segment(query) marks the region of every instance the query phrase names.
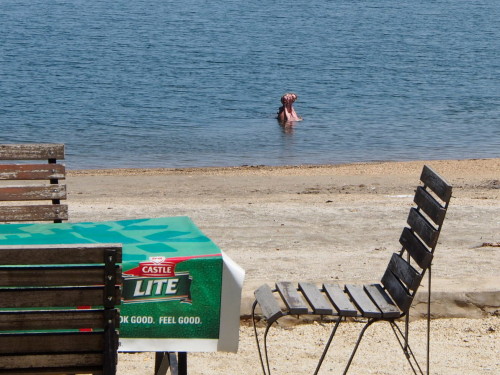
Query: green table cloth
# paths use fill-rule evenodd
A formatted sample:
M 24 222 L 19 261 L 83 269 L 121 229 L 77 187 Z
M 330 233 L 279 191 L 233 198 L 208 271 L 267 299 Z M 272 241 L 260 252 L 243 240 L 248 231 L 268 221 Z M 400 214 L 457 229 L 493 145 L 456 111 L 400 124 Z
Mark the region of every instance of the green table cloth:
M 242 285 L 244 272 L 207 237 L 197 227 L 188 217 L 166 217 L 129 220 L 97 222 L 44 224 L 0 224 L 0 245 L 119 243 L 123 245 L 123 299 L 121 307 L 120 342 L 120 351 L 236 351 L 238 343 L 239 317 Z

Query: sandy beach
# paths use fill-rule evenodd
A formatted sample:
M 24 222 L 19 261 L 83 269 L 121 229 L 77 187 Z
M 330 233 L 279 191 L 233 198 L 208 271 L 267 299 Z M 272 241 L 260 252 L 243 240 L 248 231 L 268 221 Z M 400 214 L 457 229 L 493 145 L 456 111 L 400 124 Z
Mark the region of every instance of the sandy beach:
M 246 271 L 241 310 L 240 349 L 238 353 L 196 353 L 188 355 L 189 373 L 194 374 L 259 374 L 259 366 L 252 331 L 247 319 L 253 299 L 253 290 L 263 283 L 271 284 L 277 280 L 373 282 L 379 280 L 392 253 L 399 249 L 398 242 L 423 165 L 429 164 L 454 186 L 454 193 L 436 252 L 433 269 L 433 325 L 432 374 L 500 374 L 500 276 L 500 158 L 439 161 L 383 162 L 325 166 L 276 167 L 253 166 L 232 168 L 176 169 L 133 169 L 69 171 L 67 184 L 70 221 L 86 221 L 168 216 L 188 216 L 223 250 Z M 282 325 L 274 330 L 270 345 L 276 357 L 288 360 L 274 363 L 275 373 L 312 373 L 322 342 L 328 338 L 330 323 L 317 323 Z M 388 325 L 380 324 L 372 328 L 352 367 L 352 374 L 393 374 L 410 373 L 394 338 L 385 339 Z M 353 339 L 361 326 L 358 322 L 344 325 L 320 373 L 339 373 Z M 152 353 L 120 354 L 119 375 L 153 374 Z M 415 322 L 415 342 L 422 342 L 417 351 L 423 356 L 424 320 Z M 416 318 L 422 313 L 424 306 L 417 302 L 413 312 Z M 380 343 L 384 353 L 370 345 L 370 341 Z M 418 298 L 425 301 L 425 292 Z

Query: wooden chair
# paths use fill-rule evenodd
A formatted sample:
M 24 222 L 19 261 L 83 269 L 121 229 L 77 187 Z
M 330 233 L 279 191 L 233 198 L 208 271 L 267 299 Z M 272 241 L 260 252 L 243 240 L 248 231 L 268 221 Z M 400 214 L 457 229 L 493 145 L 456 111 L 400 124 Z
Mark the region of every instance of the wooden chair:
M 122 279 L 120 266 L 122 253 L 121 245 L 107 244 L 87 244 L 83 245 L 54 245 L 0 246 L 0 312 L 0 374 L 77 374 L 86 373 L 111 375 L 116 373 L 118 341 L 119 312 L 116 307 L 120 305 Z M 76 309 L 87 305 L 89 309 Z
M 66 198 L 66 185 L 59 183 L 66 178 L 65 166 L 56 161 L 64 158 L 64 144 L 0 144 L 0 161 L 8 161 L 8 163 L 0 164 L 0 222 L 47 221 L 61 222 L 68 219 L 68 207 L 59 202 Z M 16 186 L 8 186 L 2 181 L 16 181 Z M 47 164 L 40 163 L 41 160 L 48 160 Z M 20 160 L 25 162 L 19 164 Z
M 404 228 L 399 241 L 403 248 L 392 256 L 380 284 L 356 285 L 349 284 L 342 287 L 336 284 L 326 283 L 319 288 L 314 283 L 300 282 L 296 285 L 290 282 L 277 282 L 274 291 L 266 283 L 255 291 L 255 300 L 252 311 L 255 334 L 263 373 L 271 374 L 270 370 L 266 338 L 272 324 L 282 317 L 288 315 L 328 315 L 336 317 L 336 322 L 313 374 L 317 374 L 333 339 L 342 318 L 353 317 L 366 318 L 367 322 L 361 331 L 344 371 L 346 375 L 367 327 L 377 321 L 388 321 L 395 334 L 414 373 L 424 374 L 408 343 L 409 329 L 409 310 L 421 281 L 427 271 L 429 292 L 427 317 L 428 321 L 426 370 L 429 375 L 430 294 L 431 290 L 431 264 L 442 226 L 452 193 L 452 186 L 428 166 L 424 166 L 420 179 L 424 185 L 417 187 L 414 202 L 417 206 L 411 208 L 407 221 L 408 227 Z M 266 365 L 265 366 L 258 335 L 255 310 L 259 305 L 266 323 L 263 346 Z M 406 317 L 404 331 L 397 325 L 396 320 Z

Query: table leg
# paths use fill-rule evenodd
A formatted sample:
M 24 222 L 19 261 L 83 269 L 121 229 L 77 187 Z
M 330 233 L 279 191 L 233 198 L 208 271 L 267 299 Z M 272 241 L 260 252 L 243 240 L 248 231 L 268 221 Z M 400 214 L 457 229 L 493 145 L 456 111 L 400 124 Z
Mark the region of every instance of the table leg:
M 185 352 L 179 352 L 178 355 L 178 369 L 179 375 L 187 375 L 187 353 Z
M 176 352 L 157 352 L 155 356 L 155 375 L 166 375 L 169 368 L 171 375 L 187 375 L 187 352 L 178 352 L 176 357 Z

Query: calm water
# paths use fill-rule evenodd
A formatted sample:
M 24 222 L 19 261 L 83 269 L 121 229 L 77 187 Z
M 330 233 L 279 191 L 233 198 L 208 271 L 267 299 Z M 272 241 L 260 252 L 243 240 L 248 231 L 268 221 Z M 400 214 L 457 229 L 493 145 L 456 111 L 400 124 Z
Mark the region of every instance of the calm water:
M 62 142 L 67 144 L 67 165 L 71 168 L 126 167 L 164 167 L 338 163 L 358 161 L 500 157 L 500 0 L 262 0 L 258 1 L 154 0 L 0 0 L 0 142 Z M 282 129 L 274 118 L 281 95 L 289 90 L 299 94 L 295 107 L 304 120 L 290 129 Z

